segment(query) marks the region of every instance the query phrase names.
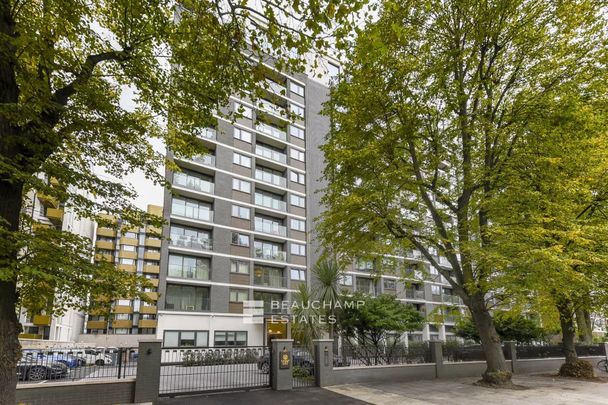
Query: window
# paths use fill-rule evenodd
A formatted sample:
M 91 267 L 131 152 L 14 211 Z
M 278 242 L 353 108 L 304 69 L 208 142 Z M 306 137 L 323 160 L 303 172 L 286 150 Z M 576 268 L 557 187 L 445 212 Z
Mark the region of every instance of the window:
M 190 311 L 205 311 L 209 310 L 209 287 L 199 287 L 171 284 L 167 284 L 165 296 L 165 308 L 169 310 Z
M 115 301 L 115 304 L 119 306 L 131 306 L 131 300 L 121 299 Z
M 304 139 L 305 135 L 304 129 L 291 125 L 290 125 L 289 129 L 290 135 L 301 139 Z
M 293 171 L 291 171 L 290 174 L 290 180 L 293 182 L 301 184 L 305 184 L 305 174 Z
M 249 274 L 249 262 L 239 261 L 231 261 L 231 271 L 232 273 L 245 274 Z
M 250 218 L 250 209 L 248 208 L 236 205 L 232 205 L 232 216 L 240 218 L 249 220 Z
M 230 302 L 242 302 L 246 300 L 248 300 L 249 294 L 247 290 L 231 289 L 230 292 Z
M 134 259 L 126 258 L 121 258 L 120 260 L 120 264 L 127 265 L 135 265 L 135 261 Z
M 392 279 L 384 279 L 383 281 L 384 285 L 384 289 L 391 290 L 396 290 L 396 280 Z
M 290 157 L 293 159 L 303 162 L 305 161 L 305 153 L 297 149 L 291 148 L 290 151 Z
M 206 230 L 175 225 L 171 225 L 170 232 L 170 241 L 171 245 L 189 247 L 200 249 L 210 249 L 212 245 L 211 242 L 211 231 Z
M 252 136 L 251 132 L 238 128 L 234 128 L 234 138 L 249 143 L 251 143 Z
M 306 252 L 306 246 L 304 245 L 293 243 L 291 243 L 291 254 L 296 255 L 305 256 Z
M 134 252 L 136 251 L 136 247 L 131 245 L 122 245 L 121 248 L 121 250 L 129 252 Z
M 183 171 L 174 173 L 173 178 L 173 185 L 183 187 L 194 190 L 209 193 L 213 193 L 213 178 L 204 174 L 192 172 L 192 171 L 185 170 Z
M 208 331 L 165 331 L 164 333 L 163 346 L 166 347 L 208 347 Z
M 168 272 L 168 276 L 171 277 L 200 280 L 209 280 L 210 259 L 190 256 L 185 256 L 173 254 L 169 254 Z
M 435 295 L 441 295 L 441 286 L 437 285 L 432 285 L 431 288 L 432 294 Z
M 294 104 L 291 104 L 290 107 L 290 111 L 295 115 L 300 118 L 304 119 L 305 117 L 305 112 L 304 108 Z
M 172 209 L 171 213 L 175 215 L 196 219 L 210 221 L 212 218 L 211 206 L 210 204 L 195 200 L 180 198 L 173 198 L 172 203 Z
M 214 346 L 247 346 L 247 331 L 216 331 L 214 337 Z
M 305 206 L 305 198 L 297 195 L 291 194 L 290 197 L 290 201 L 291 205 L 292 205 L 304 208 Z
M 351 275 L 341 275 L 339 278 L 339 282 L 341 285 L 348 286 L 352 286 L 353 284 L 353 276 Z
M 328 63 L 327 71 L 327 75 L 331 83 L 337 81 L 340 74 L 340 67 L 331 63 Z
M 302 269 L 293 269 L 293 267 L 290 271 L 291 276 L 291 280 L 302 281 L 306 281 L 306 271 Z
M 246 118 L 252 119 L 252 110 L 251 108 L 239 103 L 235 103 L 235 112 L 242 115 L 245 119 Z
M 133 232 L 125 232 L 122 236 L 126 238 L 137 239 L 137 233 Z
M 250 245 L 249 240 L 249 235 L 235 232 L 233 232 L 232 235 L 232 244 L 240 246 L 248 247 Z
M 242 155 L 238 153 L 233 153 L 233 163 L 242 166 L 250 168 L 251 166 L 251 158 L 244 155 Z
M 305 221 L 303 220 L 296 219 L 292 218 L 290 221 L 290 227 L 293 231 L 294 230 L 305 232 L 306 226 Z
M 114 320 L 131 320 L 131 314 L 119 313 L 117 313 L 113 315 Z
M 302 97 L 304 97 L 304 87 L 292 81 L 290 81 L 289 87 L 291 92 Z
M 251 184 L 250 182 L 238 179 L 234 178 L 236 179 L 233 179 L 233 189 L 239 191 L 246 193 L 251 193 Z
M 119 328 L 117 329 L 113 329 L 114 334 L 119 335 L 124 335 L 129 334 L 129 332 L 130 330 L 126 328 Z

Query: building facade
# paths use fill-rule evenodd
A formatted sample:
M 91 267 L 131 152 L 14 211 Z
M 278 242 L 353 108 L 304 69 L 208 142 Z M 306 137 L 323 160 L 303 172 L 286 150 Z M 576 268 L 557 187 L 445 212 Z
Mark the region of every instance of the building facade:
M 118 271 L 125 271 L 139 274 L 149 279 L 153 286 L 145 291 L 154 303 L 146 303 L 130 297 L 125 297 L 109 304 L 108 308 L 87 314 L 84 334 L 79 337 L 80 341 L 94 342 L 106 346 L 123 346 L 127 344 L 133 344 L 144 335 L 146 337 L 155 336 L 157 324 L 157 307 L 161 249 L 160 228 L 148 225 L 140 228 L 121 223 L 120 218 L 108 217 L 110 221 L 118 222 L 116 227 L 96 227 L 95 234 L 95 260 L 115 263 Z M 162 207 L 148 204 L 147 213 L 162 216 Z M 134 335 L 130 339 L 127 335 Z
M 34 221 L 32 232 L 38 227 L 52 227 L 94 240 L 94 222 L 88 219 L 79 218 L 71 209 L 55 198 L 32 190 L 25 199 L 24 208 Z M 61 317 L 42 313 L 38 314 L 31 314 L 24 309 L 19 309 L 19 320 L 24 330 L 20 335 L 20 339 L 32 339 L 62 342 L 74 342 L 83 329 L 85 314 L 73 308 L 68 308 Z M 55 179 L 50 179 L 48 184 L 54 187 L 60 187 Z
M 232 98 L 227 110 L 239 112 L 241 116 L 234 121 L 218 118 L 216 127 L 199 130 L 199 138 L 210 154 L 190 159 L 174 158 L 182 172 L 166 172 L 173 185 L 173 193 L 166 192 L 164 215 L 169 224 L 163 231 L 167 241 L 162 251 L 158 338 L 164 339 L 166 346 L 181 346 L 195 341 L 197 346 L 265 345 L 272 338 L 285 338 L 289 336 L 289 323 L 273 322 L 272 315 L 278 316 L 285 311 L 271 308 L 270 301 L 289 301 L 299 285 L 309 281 L 309 258 L 307 232 L 311 224 L 307 209 L 308 193 L 308 156 L 306 136 L 314 127 L 314 121 L 319 119 L 320 103 L 327 89 L 317 95 L 315 83 L 304 75 L 285 75 L 266 65 L 267 90 L 264 97 L 255 101 Z M 264 316 L 257 324 L 247 323 L 243 315 L 243 303 L 250 300 L 264 301 Z

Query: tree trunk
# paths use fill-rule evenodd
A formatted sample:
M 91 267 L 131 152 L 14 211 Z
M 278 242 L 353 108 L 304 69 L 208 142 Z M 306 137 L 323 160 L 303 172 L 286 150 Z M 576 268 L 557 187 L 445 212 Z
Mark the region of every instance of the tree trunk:
M 575 340 L 576 334 L 574 316 L 574 312 L 571 301 L 566 299 L 562 299 L 557 302 L 557 307 L 559 314 L 561 330 L 562 330 L 562 347 L 564 354 L 566 364 L 575 365 L 578 359 L 575 348 Z
M 479 333 L 483 351 L 485 356 L 487 368 L 483 375 L 483 381 L 493 385 L 503 385 L 511 383 L 511 371 L 507 364 L 502 348 L 500 338 L 496 330 L 493 319 L 489 311 L 485 302 L 485 296 L 481 293 L 477 293 L 471 297 L 470 311 L 475 324 Z
M 17 363 L 21 356 L 21 349 L 18 337 L 21 329 L 16 312 L 17 299 L 16 276 L 12 279 L 0 282 L 0 404 L 12 404 L 16 403 L 15 393 L 17 380 L 16 371 Z M 21 184 L 10 183 L 4 180 L 0 180 L 0 219 L 6 221 L 6 225 L 0 225 L 4 231 L 15 232 L 19 227 L 19 218 L 22 202 L 22 192 L 23 188 Z M 18 251 L 6 234 L 3 237 L 3 248 L 0 252 L 0 266 L 7 268 L 16 263 Z M 10 268 L 9 274 L 15 270 Z
M 576 322 L 577 324 L 579 341 L 586 344 L 592 344 L 593 340 L 591 323 L 590 316 L 589 312 L 579 308 L 576 311 Z

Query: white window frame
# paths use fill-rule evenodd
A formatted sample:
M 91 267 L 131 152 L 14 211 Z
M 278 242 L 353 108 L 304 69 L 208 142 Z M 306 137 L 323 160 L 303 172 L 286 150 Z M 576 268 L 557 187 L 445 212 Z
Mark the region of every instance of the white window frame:
M 244 193 L 251 194 L 251 182 L 235 178 L 233 178 L 233 190 L 236 190 Z
M 305 184 L 305 174 L 293 171 L 290 171 L 290 181 L 293 182 L 303 185 Z
M 251 168 L 251 157 L 235 152 L 233 152 L 233 162 L 234 164 L 248 168 Z
M 302 197 L 294 194 L 290 194 L 290 204 L 297 207 L 305 208 L 305 199 Z M 297 201 L 297 203 L 295 202 L 293 201 Z M 301 205 L 300 203 L 301 201 Z
M 291 80 L 289 86 L 290 92 L 291 92 L 302 97 L 305 97 L 305 90 L 304 86 L 301 85 L 292 81 Z
M 252 139 L 252 133 L 248 131 L 238 128 L 235 127 L 234 130 L 233 135 L 235 139 L 238 139 L 242 141 L 247 143 L 251 143 Z
M 297 149 L 293 148 L 291 148 L 290 151 L 290 157 L 293 159 L 303 162 L 305 162 L 305 153 Z
M 290 253 L 293 255 L 301 256 L 305 256 L 306 254 L 306 245 L 292 242 L 290 245 Z
M 305 130 L 299 127 L 292 125 L 290 125 L 289 128 L 289 135 L 300 139 L 305 139 Z
M 249 220 L 250 220 L 251 216 L 251 212 L 250 208 L 245 207 L 238 205 L 234 204 L 233 203 L 231 212 L 233 217 Z
M 306 222 L 303 220 L 298 219 L 294 218 L 290 218 L 290 229 L 298 231 L 305 232 L 306 230 Z

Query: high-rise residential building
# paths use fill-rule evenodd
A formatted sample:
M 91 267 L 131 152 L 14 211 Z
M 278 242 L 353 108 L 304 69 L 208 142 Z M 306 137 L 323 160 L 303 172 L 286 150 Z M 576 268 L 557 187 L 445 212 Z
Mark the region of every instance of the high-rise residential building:
M 151 304 L 132 297 L 124 297 L 108 304 L 108 307 L 88 314 L 85 327 L 85 334 L 80 336 L 78 340 L 95 342 L 107 346 L 115 346 L 135 343 L 143 335 L 152 335 L 156 334 L 157 321 L 156 317 L 157 307 L 161 249 L 161 229 L 150 225 L 139 227 L 133 227 L 126 223 L 122 223 L 120 218 L 109 216 L 105 219 L 115 222 L 116 227 L 97 227 L 95 233 L 95 261 L 108 261 L 116 264 L 117 270 L 136 273 L 150 279 L 153 287 L 144 292 L 155 302 Z M 148 204 L 147 213 L 162 216 L 162 207 Z M 91 335 L 106 335 L 101 338 Z M 130 338 L 124 335 L 137 335 Z
M 181 171 L 174 173 L 168 170 L 166 175 L 173 185 L 173 193 L 166 192 L 164 214 L 168 224 L 163 232 L 167 240 L 162 249 L 160 294 L 157 337 L 163 338 L 166 346 L 198 345 L 209 346 L 265 345 L 271 338 L 287 338 L 290 334 L 288 323 L 273 322 L 272 315 L 278 316 L 283 310 L 270 308 L 270 301 L 289 301 L 299 285 L 309 281 L 310 255 L 307 236 L 312 219 L 309 215 L 309 160 L 311 156 L 306 139 L 314 131 L 325 131 L 324 118 L 319 115 L 327 90 L 326 86 L 302 74 L 284 74 L 265 64 L 266 88 L 264 96 L 255 101 L 233 97 L 224 113 L 239 112 L 241 116 L 233 121 L 219 117 L 213 128 L 201 128 L 197 135 L 210 154 L 189 159 L 173 156 Z M 263 301 L 265 316 L 261 324 L 249 324 L 243 318 L 243 302 L 250 300 Z
M 25 199 L 24 210 L 33 219 L 32 232 L 41 227 L 51 227 L 76 234 L 93 240 L 94 230 L 94 224 L 91 220 L 78 217 L 71 208 L 55 198 L 35 191 L 30 191 Z M 68 308 L 61 316 L 54 316 L 46 313 L 32 314 L 24 309 L 19 309 L 19 320 L 23 327 L 23 332 L 19 335 L 20 339 L 34 339 L 64 342 L 74 342 L 82 331 L 84 322 L 84 313 L 73 308 Z M 60 185 L 54 178 L 48 180 L 51 187 L 60 187 Z

